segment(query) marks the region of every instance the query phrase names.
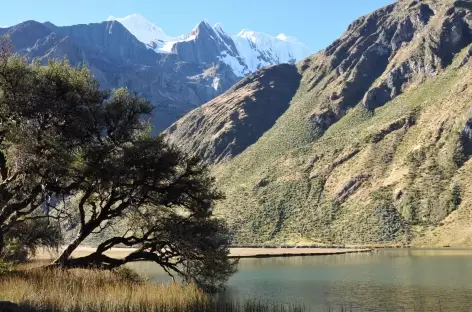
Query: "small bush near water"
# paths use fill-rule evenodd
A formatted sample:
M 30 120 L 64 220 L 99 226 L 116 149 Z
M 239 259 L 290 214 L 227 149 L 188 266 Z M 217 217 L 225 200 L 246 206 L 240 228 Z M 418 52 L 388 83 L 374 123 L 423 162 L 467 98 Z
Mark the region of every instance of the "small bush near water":
M 267 312 L 271 311 L 284 312 L 296 312 L 307 311 L 301 307 L 261 303 L 256 301 L 225 303 L 213 299 L 196 287 L 191 285 L 147 283 L 142 277 L 127 269 L 120 269 L 119 271 L 73 270 L 22 268 L 0 276 L 0 300 L 12 302 L 18 305 L 18 311 L 37 312 L 129 312 L 180 312 L 185 311 L 194 312 L 212 312 L 216 311 L 233 312 Z

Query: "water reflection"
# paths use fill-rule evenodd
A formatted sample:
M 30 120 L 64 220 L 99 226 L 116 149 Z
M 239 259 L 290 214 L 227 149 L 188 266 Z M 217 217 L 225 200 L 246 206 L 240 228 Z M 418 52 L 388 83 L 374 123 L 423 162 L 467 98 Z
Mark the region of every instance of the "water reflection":
M 219 296 L 221 300 L 258 299 L 283 303 L 303 303 L 314 311 L 324 311 L 329 306 L 359 307 L 360 310 L 385 311 L 470 311 L 472 296 L 472 250 L 410 250 L 396 249 L 367 253 L 326 256 L 256 259 L 244 259 L 240 261 L 239 271 L 229 280 L 227 290 Z M 169 280 L 165 273 L 154 265 L 145 263 L 136 267 L 139 271 L 144 272 L 157 281 L 165 281 Z

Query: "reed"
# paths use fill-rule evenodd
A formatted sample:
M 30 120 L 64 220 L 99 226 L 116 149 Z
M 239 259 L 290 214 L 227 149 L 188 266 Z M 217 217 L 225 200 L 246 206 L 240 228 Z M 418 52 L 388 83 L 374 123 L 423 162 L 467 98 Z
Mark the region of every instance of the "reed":
M 180 312 L 184 311 L 195 312 L 237 312 L 241 311 L 254 312 L 267 312 L 271 311 L 284 312 L 293 312 L 306 311 L 301 307 L 263 303 L 255 301 L 235 302 L 221 302 L 209 296 L 193 285 L 182 285 L 177 283 L 159 284 L 149 282 L 129 269 L 122 269 L 114 272 L 94 270 L 51 270 L 23 268 L 0 276 L 0 301 L 7 301 L 17 304 L 19 311 L 34 312 L 135 312 Z

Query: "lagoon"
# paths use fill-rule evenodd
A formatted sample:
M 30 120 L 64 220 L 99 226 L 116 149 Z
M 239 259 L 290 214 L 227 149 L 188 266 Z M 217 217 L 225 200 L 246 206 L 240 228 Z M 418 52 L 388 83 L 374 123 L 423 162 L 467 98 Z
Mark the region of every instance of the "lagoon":
M 220 300 L 236 300 L 254 299 L 266 302 L 285 304 L 302 304 L 311 311 L 338 311 L 342 308 L 348 311 L 472 311 L 472 249 L 447 249 L 382 249 L 372 252 L 322 256 L 245 259 L 240 260 L 237 273 L 231 277 L 224 292 L 219 295 Z M 137 270 L 158 282 L 170 280 L 164 272 L 151 263 L 141 263 L 132 265 Z

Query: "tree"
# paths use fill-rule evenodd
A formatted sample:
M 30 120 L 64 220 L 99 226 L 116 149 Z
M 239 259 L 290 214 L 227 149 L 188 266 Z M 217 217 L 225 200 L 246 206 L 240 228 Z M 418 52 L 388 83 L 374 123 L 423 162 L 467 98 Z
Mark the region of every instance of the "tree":
M 40 218 L 38 219 L 30 219 L 23 222 L 16 223 L 5 235 L 5 247 L 0 258 L 8 262 L 25 262 L 36 255 L 39 248 L 51 248 L 57 250 L 62 242 L 62 235 L 59 224 L 55 221 L 52 222 L 46 218 Z
M 234 272 L 235 263 L 228 259 L 229 234 L 224 222 L 213 217 L 212 210 L 215 201 L 223 198 L 207 169 L 198 159 L 185 155 L 174 146 L 168 145 L 162 136 L 152 136 L 150 124 L 142 120 L 153 111 L 149 102 L 123 89 L 101 91 L 97 82 L 86 68 L 72 68 L 67 61 L 50 61 L 47 67 L 37 62 L 29 63 L 4 48 L 0 59 L 0 251 L 3 245 L 2 236 L 10 231 L 16 224 L 40 218 L 55 220 L 75 231 L 75 236 L 52 265 L 64 268 L 91 267 L 110 269 L 135 261 L 152 261 L 160 265 L 170 274 L 175 273 L 206 287 L 218 286 Z M 82 242 L 93 236 L 100 241 L 96 251 L 85 257 L 73 258 L 72 254 Z M 116 246 L 136 247 L 129 255 L 120 259 L 105 256 L 105 252 Z

